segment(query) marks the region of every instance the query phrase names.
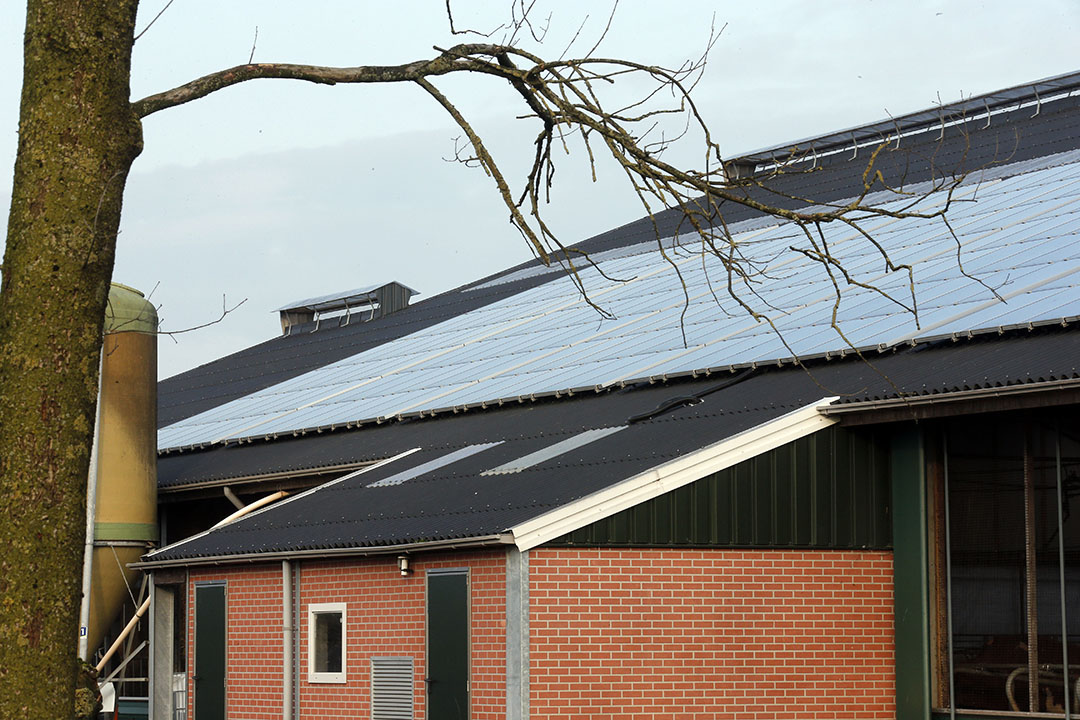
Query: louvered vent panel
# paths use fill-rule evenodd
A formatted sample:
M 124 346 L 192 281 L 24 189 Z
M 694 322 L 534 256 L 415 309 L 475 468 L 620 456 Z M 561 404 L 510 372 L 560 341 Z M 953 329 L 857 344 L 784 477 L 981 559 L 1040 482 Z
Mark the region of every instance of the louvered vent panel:
M 372 720 L 413 720 L 413 686 L 414 680 L 413 661 L 412 657 L 372 657 Z

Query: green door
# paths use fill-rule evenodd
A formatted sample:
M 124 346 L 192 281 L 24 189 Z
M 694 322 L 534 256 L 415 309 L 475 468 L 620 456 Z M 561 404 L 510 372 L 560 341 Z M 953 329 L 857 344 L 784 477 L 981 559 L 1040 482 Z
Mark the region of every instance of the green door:
M 195 601 L 194 698 L 194 720 L 225 720 L 225 585 L 220 585 L 195 586 Z
M 429 720 L 466 720 L 469 716 L 469 686 L 468 575 L 464 572 L 428 574 L 427 633 L 428 656 L 427 661 L 427 703 Z

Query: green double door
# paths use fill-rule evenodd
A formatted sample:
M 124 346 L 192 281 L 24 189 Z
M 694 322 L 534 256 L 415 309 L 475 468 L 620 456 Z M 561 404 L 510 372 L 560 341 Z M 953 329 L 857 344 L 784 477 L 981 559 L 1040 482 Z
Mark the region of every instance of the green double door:
M 469 640 L 468 617 L 468 576 L 466 572 L 428 573 L 427 632 L 427 707 L 429 720 L 467 720 L 469 716 Z
M 194 720 L 225 720 L 226 603 L 225 585 L 197 585 L 195 589 L 195 613 L 194 686 Z

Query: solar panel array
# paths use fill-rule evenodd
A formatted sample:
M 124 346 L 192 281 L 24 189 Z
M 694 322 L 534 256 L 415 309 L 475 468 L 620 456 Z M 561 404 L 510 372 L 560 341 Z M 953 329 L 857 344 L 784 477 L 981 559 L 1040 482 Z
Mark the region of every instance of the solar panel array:
M 634 380 L 812 356 L 858 347 L 889 345 L 919 338 L 1056 320 L 1080 314 L 1080 153 L 1074 152 L 997 169 L 966 181 L 954 194 L 948 220 L 956 237 L 940 219 L 868 217 L 861 224 L 896 262 L 914 266 L 918 319 L 900 304 L 912 302 L 909 276 L 904 270 L 887 271 L 880 253 L 853 229 L 837 222 L 822 227 L 830 252 L 854 278 L 889 294 L 857 286 L 844 287 L 840 300 L 823 265 L 787 249 L 807 242 L 802 230 L 788 223 L 763 226 L 759 219 L 733 228 L 739 252 L 760 271 L 747 282 L 736 281 L 736 295 L 771 322 L 755 318 L 728 296 L 726 274 L 718 259 L 688 250 L 674 250 L 667 262 L 650 242 L 602 258 L 603 277 L 593 269 L 583 273 L 590 300 L 613 316 L 604 319 L 565 275 L 505 299 L 230 402 L 159 430 L 159 448 L 166 449 L 280 434 L 560 392 L 602 388 Z M 919 204 L 918 210 L 932 213 L 947 197 L 938 192 Z M 882 196 L 883 209 L 903 210 L 911 198 Z

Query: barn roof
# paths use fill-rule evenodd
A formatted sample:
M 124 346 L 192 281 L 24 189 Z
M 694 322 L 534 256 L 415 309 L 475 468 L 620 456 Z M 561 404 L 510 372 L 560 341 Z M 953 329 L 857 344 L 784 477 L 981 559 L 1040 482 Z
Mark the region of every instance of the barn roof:
M 280 337 L 161 383 L 159 485 L 177 488 L 291 470 L 356 467 L 341 480 L 150 556 L 152 562 L 270 553 L 323 552 L 478 539 L 521 542 L 521 531 L 544 518 L 604 500 L 616 489 L 685 458 L 723 455 L 745 438 L 810 432 L 849 411 L 971 396 L 973 392 L 1072 388 L 1080 361 L 1080 338 L 1071 328 L 1080 312 L 1080 112 L 1068 92 L 1047 98 L 1011 90 L 1007 106 L 980 117 L 966 105 L 938 110 L 939 126 L 907 128 L 881 156 L 883 178 L 911 194 L 879 193 L 884 208 L 900 210 L 947 174 L 964 178 L 953 194 L 948 227 L 939 220 L 869 218 L 865 226 L 895 259 L 913 264 L 919 318 L 872 290 L 849 286 L 836 310 L 843 338 L 829 325 L 836 292 L 821 265 L 784 251 L 802 231 L 735 205 L 724 216 L 743 253 L 765 269 L 744 292 L 777 327 L 755 320 L 713 290 L 717 270 L 698 254 L 680 250 L 676 215 L 630 224 L 580 244 L 604 272 L 585 271 L 590 298 L 614 317 L 603 320 L 561 270 L 525 264 L 372 321 Z M 769 183 L 779 202 L 837 202 L 850 195 L 866 166 L 867 149 L 836 149 L 834 136 L 803 157 L 802 172 L 785 172 Z M 877 251 L 848 227 L 826 226 L 825 239 L 850 271 L 903 299 L 910 286 L 906 272 L 886 272 Z M 931 192 L 918 207 L 931 211 L 945 199 Z M 656 253 L 657 225 L 673 263 Z M 1054 87 L 1071 89 L 1072 75 Z M 761 153 L 750 164 L 769 163 Z

